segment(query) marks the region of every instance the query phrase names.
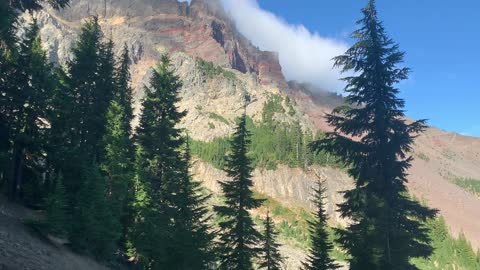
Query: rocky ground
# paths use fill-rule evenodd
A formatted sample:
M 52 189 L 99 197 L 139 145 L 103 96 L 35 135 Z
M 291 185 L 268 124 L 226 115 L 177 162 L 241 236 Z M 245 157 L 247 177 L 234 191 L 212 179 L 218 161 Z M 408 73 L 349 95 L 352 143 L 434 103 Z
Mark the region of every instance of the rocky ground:
M 98 270 L 107 270 L 108 268 L 87 257 L 76 254 L 70 251 L 66 247 L 52 243 L 45 239 L 42 239 L 23 224 L 26 219 L 38 219 L 38 214 L 33 211 L 20 206 L 10 203 L 2 197 L 0 197 L 0 269 L 5 270 Z

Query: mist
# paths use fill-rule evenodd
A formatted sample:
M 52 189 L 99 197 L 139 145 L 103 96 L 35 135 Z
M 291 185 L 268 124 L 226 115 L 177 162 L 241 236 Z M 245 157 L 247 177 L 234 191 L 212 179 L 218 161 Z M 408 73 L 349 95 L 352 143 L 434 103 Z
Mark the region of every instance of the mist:
M 310 83 L 321 89 L 330 91 L 339 92 L 343 87 L 343 83 L 337 79 L 341 77 L 338 69 L 333 69 L 333 63 L 332 58 L 345 52 L 348 47 L 345 42 L 338 40 L 320 36 L 318 33 L 312 32 L 302 25 L 293 25 L 288 23 L 283 19 L 268 11 L 261 9 L 256 0 L 221 0 L 225 9 L 235 22 L 237 29 L 255 45 L 264 50 L 279 52 L 280 61 L 285 75 L 288 80 L 292 80 Z

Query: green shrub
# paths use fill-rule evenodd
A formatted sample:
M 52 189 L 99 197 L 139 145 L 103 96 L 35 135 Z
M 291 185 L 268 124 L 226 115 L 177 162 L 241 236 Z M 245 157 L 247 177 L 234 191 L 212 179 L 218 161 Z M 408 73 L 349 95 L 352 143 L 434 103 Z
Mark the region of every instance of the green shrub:
M 465 190 L 476 195 L 480 195 L 480 180 L 471 178 L 458 178 L 454 180 L 454 183 Z
M 425 161 L 429 162 L 430 160 L 430 159 L 426 154 L 422 153 L 419 153 L 417 154 L 418 158 L 419 158 Z
M 211 112 L 210 112 L 208 116 L 212 119 L 223 123 L 227 125 L 229 125 L 230 124 L 228 120 L 222 116 L 218 114 Z

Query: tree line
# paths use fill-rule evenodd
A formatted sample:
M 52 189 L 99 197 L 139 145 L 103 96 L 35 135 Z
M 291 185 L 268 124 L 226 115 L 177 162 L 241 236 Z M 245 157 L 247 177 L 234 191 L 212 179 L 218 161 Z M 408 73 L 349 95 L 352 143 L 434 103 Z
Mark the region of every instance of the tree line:
M 229 177 L 219 182 L 224 196 L 221 204 L 213 206 L 213 214 L 207 206 L 209 198 L 191 175 L 191 143 L 185 130 L 179 129 L 178 125 L 187 112 L 177 108 L 182 83 L 171 65 L 168 55 L 163 55 L 153 69 L 149 82 L 145 87 L 138 127 L 132 128 L 133 110 L 129 68 L 130 60 L 128 46 L 124 46 L 120 56 L 114 54 L 115 42 L 105 39 L 96 16 L 85 22 L 71 50 L 71 59 L 63 66 L 53 66 L 42 48 L 38 24 L 33 20 L 22 37 L 16 37 L 18 11 L 41 9 L 38 1 L 13 0 L 0 2 L 0 178 L 1 186 L 10 200 L 46 210 L 47 232 L 68 239 L 72 248 L 113 264 L 118 263 L 134 269 L 281 269 L 284 259 L 280 254 L 273 219 L 267 214 L 262 232 L 254 224 L 250 212 L 263 204 L 252 195 L 252 173 L 255 163 L 263 161 L 252 154 L 252 126 L 244 113 L 237 121 L 235 131 L 225 144 L 226 154 L 222 159 L 222 168 Z M 407 170 L 413 158 L 409 154 L 415 136 L 424 129 L 424 121 L 406 123 L 403 111 L 404 101 L 398 98 L 397 82 L 407 78 L 409 69 L 398 67 L 404 57 L 398 46 L 387 35 L 377 16 L 374 1 L 370 0 L 352 37 L 357 41 L 345 54 L 335 58 L 335 65 L 354 74 L 346 78 L 347 104 L 334 110 L 326 119 L 335 130 L 307 143 L 301 138 L 304 134 L 293 128 L 296 143 L 295 160 L 299 161 L 308 144 L 314 150 L 332 154 L 348 167 L 348 173 L 355 179 L 355 187 L 342 193 L 346 201 L 338 206 L 341 216 L 351 221 L 348 226 L 337 230 L 338 242 L 349 256 L 350 269 L 416 269 L 411 259 L 430 256 L 433 250 L 428 230 L 422 223 L 436 216 L 436 210 L 427 208 L 409 197 L 405 186 Z M 324 184 L 319 183 L 313 192 L 316 211 L 310 223 L 311 248 L 303 265 L 303 269 L 335 269 L 339 266 L 329 257 L 333 247 L 328 239 Z M 265 126 L 272 126 L 275 106 L 270 104 L 264 114 Z M 48 0 L 54 8 L 66 7 L 66 0 Z M 222 217 L 217 228 L 210 223 L 211 215 Z M 263 140 L 256 147 L 269 143 Z

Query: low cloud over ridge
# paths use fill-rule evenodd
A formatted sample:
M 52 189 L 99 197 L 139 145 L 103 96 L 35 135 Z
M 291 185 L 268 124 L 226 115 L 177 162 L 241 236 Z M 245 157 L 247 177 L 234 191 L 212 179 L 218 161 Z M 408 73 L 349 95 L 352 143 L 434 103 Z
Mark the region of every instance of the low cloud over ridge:
M 312 33 L 302 25 L 293 25 L 289 24 L 284 20 L 272 13 L 261 9 L 256 0 L 221 0 L 224 7 L 231 16 L 240 32 L 263 50 L 275 51 L 279 52 L 281 65 L 284 73 L 288 80 L 293 80 L 311 83 L 320 88 L 325 90 L 336 91 L 341 91 L 343 83 L 338 80 L 340 76 L 339 71 L 332 68 L 333 64 L 332 58 L 345 52 L 348 47 L 346 43 L 333 39 L 322 37 L 317 33 Z

